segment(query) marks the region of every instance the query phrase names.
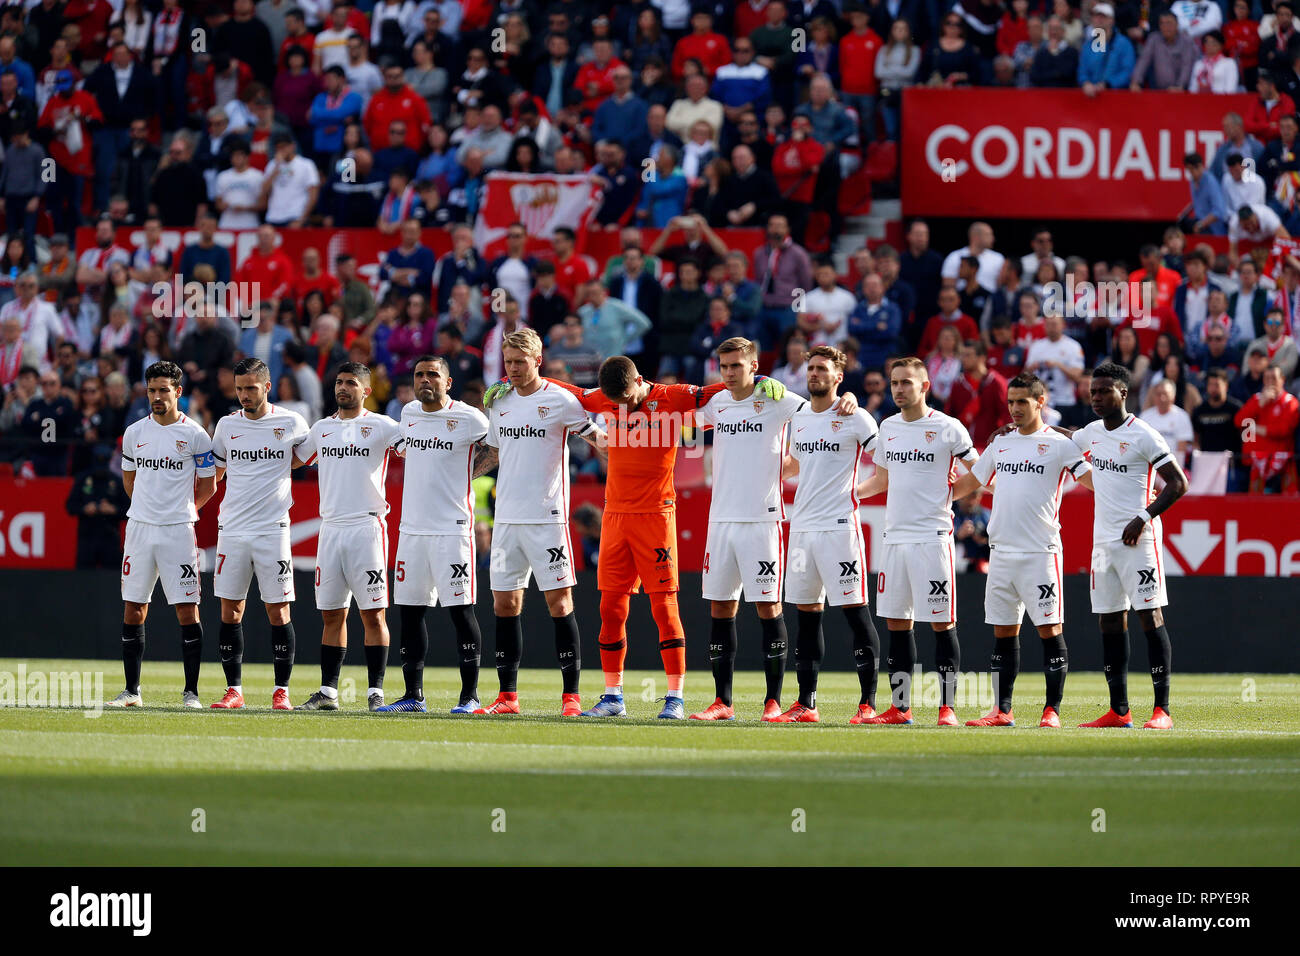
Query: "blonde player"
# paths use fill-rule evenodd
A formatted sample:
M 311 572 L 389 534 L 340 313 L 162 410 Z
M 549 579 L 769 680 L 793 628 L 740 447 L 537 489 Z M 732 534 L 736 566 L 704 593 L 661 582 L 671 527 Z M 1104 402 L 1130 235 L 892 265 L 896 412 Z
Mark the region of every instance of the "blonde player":
M 800 476 L 790 516 L 790 537 L 784 598 L 798 606 L 798 627 L 795 655 L 799 700 L 775 722 L 818 722 L 816 702 L 817 681 L 824 648 L 822 617 L 825 603 L 842 608 L 853 634 L 855 662 L 861 689 L 860 707 L 850 723 L 860 723 L 873 715 L 878 675 L 879 639 L 867 608 L 866 559 L 856 488 L 861 451 L 874 449 L 878 428 L 873 418 L 861 408 L 847 415 L 837 411 L 837 391 L 843 380 L 847 357 L 835 348 L 823 345 L 811 349 L 806 364 L 810 402 L 791 418 L 791 441 L 781 476 Z
M 447 362 L 439 356 L 423 355 L 414 364 L 413 377 L 417 399 L 404 406 L 401 416 L 405 461 L 402 514 L 394 579 L 394 595 L 401 619 L 400 649 L 405 687 L 403 697 L 378 709 L 384 712 L 426 712 L 422 679 L 429 638 L 424 620 L 426 609 L 439 603 L 448 610 L 455 631 L 462 683 L 459 700 L 451 714 L 468 714 L 479 708 L 477 687 L 482 641 L 474 609 L 477 591 L 474 539 L 472 479 L 496 467 L 497 451 L 484 442 L 489 427 L 487 419 L 479 410 L 449 397 L 452 380 Z
M 346 652 L 346 618 L 354 595 L 365 630 L 364 644 L 368 675 L 367 705 L 372 712 L 385 703 L 382 688 L 388 654 L 389 636 L 385 616 L 389 601 L 387 577 L 388 543 L 386 518 L 389 508 L 384 490 L 389 452 L 400 448 L 402 438 L 400 424 L 387 416 L 370 413 L 361 405 L 370 392 L 371 370 L 362 363 L 348 362 L 340 365 L 335 381 L 336 414 L 314 423 L 297 454 L 307 465 L 319 459 L 320 518 L 315 584 L 316 603 L 323 617 L 320 688 L 297 708 L 305 710 L 338 710 L 338 679 Z
M 210 499 L 215 489 L 215 470 L 211 441 L 201 426 L 178 411 L 177 404 L 182 391 L 182 371 L 176 364 L 166 361 L 150 365 L 144 375 L 152 414 L 126 428 L 122 442 L 122 467 L 125 492 L 131 497 L 121 573 L 121 591 L 124 603 L 122 642 L 125 688 L 109 705 L 121 707 L 142 706 L 139 684 L 145 644 L 145 623 L 154 587 L 161 576 L 166 601 L 174 606 L 181 628 L 184 675 L 183 706 L 194 709 L 202 707 L 197 694 L 201 655 L 202 629 L 199 617 L 200 565 L 194 530 L 198 510 Z
M 1007 400 L 1015 430 L 994 439 L 970 471 L 953 485 L 953 498 L 961 498 L 981 487 L 995 482 L 992 515 L 989 527 L 991 558 L 986 581 L 985 619 L 994 629 L 995 645 L 991 666 L 998 699 L 995 708 L 986 716 L 967 722 L 967 726 L 1015 726 L 1011 700 L 1020 662 L 1019 632 L 1026 610 L 1042 642 L 1047 696 L 1039 726 L 1060 728 L 1059 714 L 1069 659 L 1063 634 L 1064 612 L 1061 569 L 1060 500 L 1068 475 L 1091 489 L 1091 467 L 1070 439 L 1042 423 L 1042 411 L 1047 399 L 1046 385 L 1034 375 L 1025 373 L 1009 382 Z
M 573 611 L 572 590 L 575 583 L 569 532 L 568 437 L 575 434 L 603 451 L 605 433 L 590 420 L 575 396 L 541 379 L 542 342 L 534 330 L 524 328 L 503 337 L 503 362 L 512 389 L 491 405 L 487 443 L 498 449 L 499 459 L 495 521 L 490 568 L 496 620 L 496 657 L 500 691 L 495 702 L 474 712 L 492 715 L 519 714 L 517 680 L 523 641 L 521 618 L 524 591 L 535 574 L 554 623 L 556 652 L 562 675 L 562 716 L 578 716 L 582 709 L 578 694 L 581 663 L 578 625 Z
M 732 693 L 737 640 L 736 617 L 742 593 L 755 607 L 761 622 L 767 686 L 762 720 L 770 722 L 781 714 L 780 697 L 786 662 L 787 636 L 781 600 L 785 559 L 781 528 L 784 517 L 781 476 L 788 422 L 807 402 L 793 393 L 770 398 L 755 389 L 758 349 L 753 341 L 737 337 L 722 342 L 716 349 L 724 388 L 695 413 L 696 424 L 714 429 L 712 493 L 703 574 L 703 598 L 711 602 L 710 657 L 715 685 L 715 701 L 690 719 L 705 720 L 734 720 Z M 856 399 L 846 394 L 836 408 L 849 414 L 857 408 Z
M 886 618 L 890 636 L 889 665 L 893 699 L 888 710 L 864 722 L 875 724 L 911 724 L 910 683 L 916 656 L 914 621 L 928 621 L 935 635 L 937 668 L 942 681 L 938 725 L 957 726 L 954 705 L 960 653 L 957 635 L 950 473 L 957 460 L 968 470 L 978 459 L 964 425 L 925 404 L 930 385 L 925 363 L 912 357 L 896 360 L 890 368 L 891 394 L 900 411 L 881 423 L 874 459 L 877 473 L 859 487 L 859 497 L 865 498 L 887 489 L 884 540 L 878 578 L 878 613 Z
M 227 480 L 226 493 L 220 505 L 214 591 L 221 601 L 222 616 L 219 649 L 227 684 L 226 694 L 211 706 L 216 709 L 242 709 L 243 619 L 248 588 L 255 573 L 271 629 L 274 675 L 273 710 L 293 710 L 287 691 L 294 660 L 296 642 L 290 611 L 295 598 L 289 514 L 292 503 L 291 471 L 303 463 L 295 454 L 310 430 L 301 414 L 269 404 L 270 378 L 268 366 L 258 358 L 246 358 L 234 366 L 236 395 L 242 409 L 220 419 L 213 433 L 213 452 L 217 466 L 216 481 Z

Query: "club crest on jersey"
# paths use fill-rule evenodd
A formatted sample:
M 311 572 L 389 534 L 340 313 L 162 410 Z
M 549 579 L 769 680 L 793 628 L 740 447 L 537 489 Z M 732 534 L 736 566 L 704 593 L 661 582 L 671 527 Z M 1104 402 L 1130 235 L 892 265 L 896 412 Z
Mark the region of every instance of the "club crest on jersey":
M 841 420 L 832 420 L 830 423 L 830 427 L 833 433 L 839 431 L 843 423 Z
M 657 399 L 653 401 L 648 401 L 646 405 L 649 411 L 653 412 L 657 410 L 658 403 Z
M 1049 449 L 1049 445 L 1045 443 L 1039 443 L 1037 446 L 1037 451 L 1040 456 L 1046 454 Z
M 538 406 L 539 419 L 544 419 L 547 415 L 549 411 L 549 406 Z
M 273 432 L 275 440 L 282 441 L 286 433 L 286 428 L 275 427 L 277 428 L 273 428 Z
M 178 453 L 185 454 L 188 447 L 188 442 L 185 440 L 181 440 L 177 439 L 175 443 Z
M 760 400 L 752 402 L 755 413 L 760 413 L 765 403 L 765 402 Z
M 937 431 L 927 431 L 923 434 L 927 443 L 932 443 L 936 439 L 937 435 Z
M 373 430 L 371 426 L 361 426 L 360 433 L 363 440 L 369 438 L 372 431 Z
M 458 422 L 453 419 L 446 419 L 446 426 L 448 431 L 453 431 L 456 429 Z
M 1129 447 L 1129 442 L 1120 442 L 1118 447 L 1121 455 L 1126 454 Z

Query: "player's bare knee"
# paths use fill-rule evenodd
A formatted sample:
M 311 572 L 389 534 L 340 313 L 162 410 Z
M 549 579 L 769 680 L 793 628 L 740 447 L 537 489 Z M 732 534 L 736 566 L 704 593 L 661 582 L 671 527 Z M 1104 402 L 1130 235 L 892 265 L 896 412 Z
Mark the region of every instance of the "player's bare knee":
M 125 602 L 124 607 L 123 622 L 128 625 L 140 625 L 146 622 L 149 605 L 145 604 L 140 604 L 133 602 Z
M 1019 637 L 1020 626 L 1014 626 L 994 625 L 994 634 L 995 638 L 1010 638 Z
M 887 618 L 886 621 L 888 631 L 907 631 L 913 629 L 913 623 L 911 620 L 903 619 Z
M 1044 640 L 1051 640 L 1063 633 L 1063 626 L 1059 624 L 1041 625 L 1037 627 L 1039 637 Z
M 951 622 L 932 622 L 931 625 L 932 630 L 936 633 L 941 633 L 956 627 L 955 623 Z
M 770 620 L 781 616 L 783 612 L 783 605 L 779 602 L 759 602 L 755 604 L 758 617 L 762 620 Z
M 287 602 L 273 604 L 269 603 L 265 604 L 268 621 L 271 625 L 278 626 L 282 626 L 286 625 L 290 622 L 291 614 L 291 604 Z
M 722 601 L 716 600 L 711 602 L 711 615 L 713 619 L 729 619 L 737 616 L 739 601 Z
M 1144 631 L 1148 632 L 1156 630 L 1164 625 L 1163 616 L 1161 609 L 1157 608 L 1149 610 L 1142 610 L 1138 612 L 1139 620 Z
M 518 616 L 522 613 L 523 599 L 523 592 L 493 592 L 493 600 L 494 614 L 499 617 L 513 617 Z
M 552 591 L 544 592 L 550 614 L 554 618 L 562 618 L 573 612 L 572 590 L 568 587 Z
M 1099 615 L 1099 624 L 1100 630 L 1104 633 L 1119 633 L 1127 629 L 1126 612 L 1119 612 L 1105 613 Z
M 195 603 L 183 604 L 176 605 L 175 609 L 178 622 L 182 625 L 188 625 L 198 623 L 199 619 L 199 605 Z
M 234 624 L 241 623 L 245 609 L 245 602 L 232 600 L 223 598 L 221 601 L 221 619 L 223 623 L 230 624 Z
M 388 640 L 388 633 L 385 609 L 369 609 L 360 611 L 365 634 L 365 644 L 386 644 Z
M 796 605 L 798 610 L 802 612 L 809 612 L 818 613 L 823 612 L 825 606 L 821 603 L 817 603 L 813 604 L 800 604 Z M 862 605 L 853 605 L 857 607 Z

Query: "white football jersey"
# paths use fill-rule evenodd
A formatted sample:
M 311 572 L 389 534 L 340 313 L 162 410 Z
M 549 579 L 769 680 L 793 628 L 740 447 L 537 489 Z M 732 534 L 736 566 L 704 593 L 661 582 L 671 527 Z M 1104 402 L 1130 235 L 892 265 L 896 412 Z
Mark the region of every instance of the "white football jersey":
M 809 404 L 795 414 L 791 420 L 790 455 L 799 462 L 798 484 L 790 515 L 790 532 L 845 530 L 857 520 L 858 499 L 855 493 L 862 450 L 873 448 L 879 430 L 871 415 L 859 408 L 852 416 L 841 416 L 833 407 L 823 412 L 815 412 Z
M 978 458 L 966 429 L 961 422 L 931 408 L 924 416 L 912 422 L 905 421 L 899 412 L 881 423 L 873 462 L 888 472 L 888 495 L 886 504 L 884 540 L 889 544 L 933 541 L 953 533 L 949 474 L 954 460 L 960 459 L 972 465 Z
M 196 422 L 181 414 L 178 420 L 170 425 L 160 425 L 151 414 L 127 427 L 122 440 L 122 471 L 137 472 L 127 517 L 137 521 L 153 525 L 187 524 L 198 520 L 193 494 L 195 478 L 216 475 L 211 441 L 205 430 Z
M 459 401 L 452 401 L 440 411 L 426 413 L 418 400 L 405 404 L 400 415 L 405 452 L 405 466 L 400 529 L 401 533 L 440 535 L 469 534 L 473 527 L 473 501 L 471 482 L 475 447 L 486 435 L 489 427 L 487 418 L 479 410 Z
M 712 426 L 714 430 L 712 491 L 709 522 L 749 522 L 782 520 L 784 516 L 780 471 L 786 444 L 786 432 L 791 417 L 808 403 L 805 399 L 789 391 L 778 403 L 756 392 L 737 402 L 725 388 L 694 413 L 699 426 Z
M 384 518 L 389 510 L 385 490 L 388 453 L 402 443 L 399 423 L 386 416 L 363 411 L 358 417 L 342 420 L 336 415 L 315 422 L 299 448 L 298 456 L 307 463 L 318 462 L 319 474 L 320 517 L 326 523 L 359 523 L 372 517 Z
M 571 393 L 543 381 L 542 386 L 526 397 L 513 390 L 495 401 L 490 410 L 487 442 L 499 449 L 496 522 L 518 524 L 567 524 L 569 516 L 568 436 L 587 434 L 596 427 L 578 401 Z
M 992 515 L 988 529 L 992 549 L 1009 552 L 1061 552 L 1059 506 L 1067 473 L 1076 479 L 1091 469 L 1071 439 L 1045 425 L 1041 430 L 1031 435 L 1013 431 L 990 444 L 972 469 L 973 474 L 985 485 L 994 479 Z
M 1154 499 L 1153 487 L 1156 470 L 1164 464 L 1175 460 L 1164 438 L 1147 423 L 1130 414 L 1120 427 L 1111 432 L 1099 419 L 1073 432 L 1072 438 L 1079 451 L 1089 456 L 1093 468 L 1094 496 L 1094 544 L 1121 540 L 1124 527 Z M 1158 517 L 1144 528 L 1143 536 L 1153 536 L 1160 530 Z
M 292 505 L 291 478 L 294 452 L 306 438 L 309 428 L 304 418 L 295 412 L 269 405 L 267 413 L 257 420 L 248 419 L 242 409 L 222 418 L 215 428 L 212 443 L 216 464 L 226 469 L 226 489 L 219 511 L 219 530 L 234 534 L 261 534 L 274 532 L 287 523 L 289 510 Z

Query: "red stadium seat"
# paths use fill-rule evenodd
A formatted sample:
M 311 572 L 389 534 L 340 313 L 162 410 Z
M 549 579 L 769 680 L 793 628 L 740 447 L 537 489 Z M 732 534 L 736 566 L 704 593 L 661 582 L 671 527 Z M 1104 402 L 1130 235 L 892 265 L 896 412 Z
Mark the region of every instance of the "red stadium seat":
M 867 150 L 863 171 L 871 182 L 891 181 L 897 177 L 898 163 L 896 143 L 889 141 L 871 143 Z

